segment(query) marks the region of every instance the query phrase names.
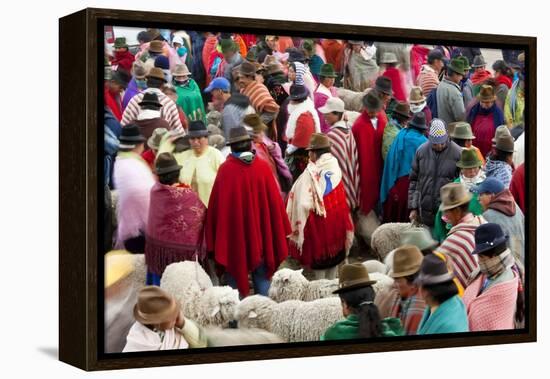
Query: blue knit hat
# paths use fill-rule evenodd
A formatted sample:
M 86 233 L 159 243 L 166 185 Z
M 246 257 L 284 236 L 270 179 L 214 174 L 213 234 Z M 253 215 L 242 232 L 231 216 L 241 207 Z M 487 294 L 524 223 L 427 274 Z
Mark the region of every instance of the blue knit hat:
M 442 144 L 447 142 L 448 136 L 445 123 L 444 121 L 440 119 L 435 118 L 431 121 L 430 126 L 429 139 L 432 144 Z
M 156 57 L 154 63 L 154 67 L 156 67 L 160 68 L 164 70 L 168 70 L 170 69 L 169 60 L 166 56 L 162 55 L 160 55 Z

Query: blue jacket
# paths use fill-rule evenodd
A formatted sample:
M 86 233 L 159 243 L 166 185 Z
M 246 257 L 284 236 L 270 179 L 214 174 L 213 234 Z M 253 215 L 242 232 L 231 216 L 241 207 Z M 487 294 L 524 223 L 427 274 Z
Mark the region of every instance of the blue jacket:
M 430 314 L 430 307 L 426 308 L 418 329 L 417 335 L 445 333 L 467 332 L 469 331 L 468 320 L 465 306 L 461 298 L 457 295 L 456 295 L 439 305 L 433 314 Z
M 420 145 L 421 145 L 429 140 L 415 128 L 406 128 L 400 130 L 391 145 L 386 158 L 385 162 L 380 191 L 380 199 L 383 204 L 387 198 L 389 192 L 399 178 L 405 176 L 409 176 L 416 151 Z

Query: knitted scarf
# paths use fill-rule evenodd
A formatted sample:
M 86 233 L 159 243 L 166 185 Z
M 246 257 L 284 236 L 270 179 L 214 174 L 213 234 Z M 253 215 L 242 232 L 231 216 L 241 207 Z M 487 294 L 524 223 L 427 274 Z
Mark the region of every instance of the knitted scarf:
M 479 268 L 480 272 L 486 275 L 491 279 L 496 277 L 501 274 L 506 270 L 514 266 L 515 261 L 510 249 L 506 249 L 505 251 L 498 255 L 487 259 L 479 259 Z
M 342 174 L 338 162 L 334 156 L 329 153 L 325 153 L 315 162 L 309 162 L 305 170 L 295 182 L 289 194 L 286 210 L 292 227 L 292 233 L 289 237 L 290 241 L 295 243 L 300 251 L 304 242 L 304 231 L 307 220 L 311 211 L 320 216 L 326 217 L 326 212 L 323 200 L 328 184 L 333 189 L 339 184 L 342 178 Z

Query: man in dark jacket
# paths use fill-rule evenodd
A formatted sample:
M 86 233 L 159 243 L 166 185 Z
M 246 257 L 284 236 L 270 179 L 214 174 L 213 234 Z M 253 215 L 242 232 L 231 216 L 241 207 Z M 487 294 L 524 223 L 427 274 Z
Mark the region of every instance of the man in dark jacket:
M 458 175 L 456 164 L 461 156 L 461 147 L 448 139 L 445 123 L 439 119 L 433 119 L 430 126 L 429 141 L 420 146 L 416 152 L 412 165 L 410 178 L 408 206 L 410 210 L 410 219 L 428 226 L 433 227 L 434 223 L 434 218 L 437 212 L 440 202 L 440 190 L 442 186 L 453 181 Z

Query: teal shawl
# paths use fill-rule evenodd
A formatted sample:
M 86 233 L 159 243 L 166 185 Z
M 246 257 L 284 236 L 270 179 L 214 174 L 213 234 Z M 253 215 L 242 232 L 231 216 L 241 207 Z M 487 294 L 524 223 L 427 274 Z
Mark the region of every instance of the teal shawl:
M 418 329 L 417 335 L 432 334 L 445 333 L 468 332 L 469 330 L 467 315 L 465 306 L 461 298 L 457 294 L 451 298 L 440 304 L 432 315 L 430 311 L 430 307 L 426 308 Z

